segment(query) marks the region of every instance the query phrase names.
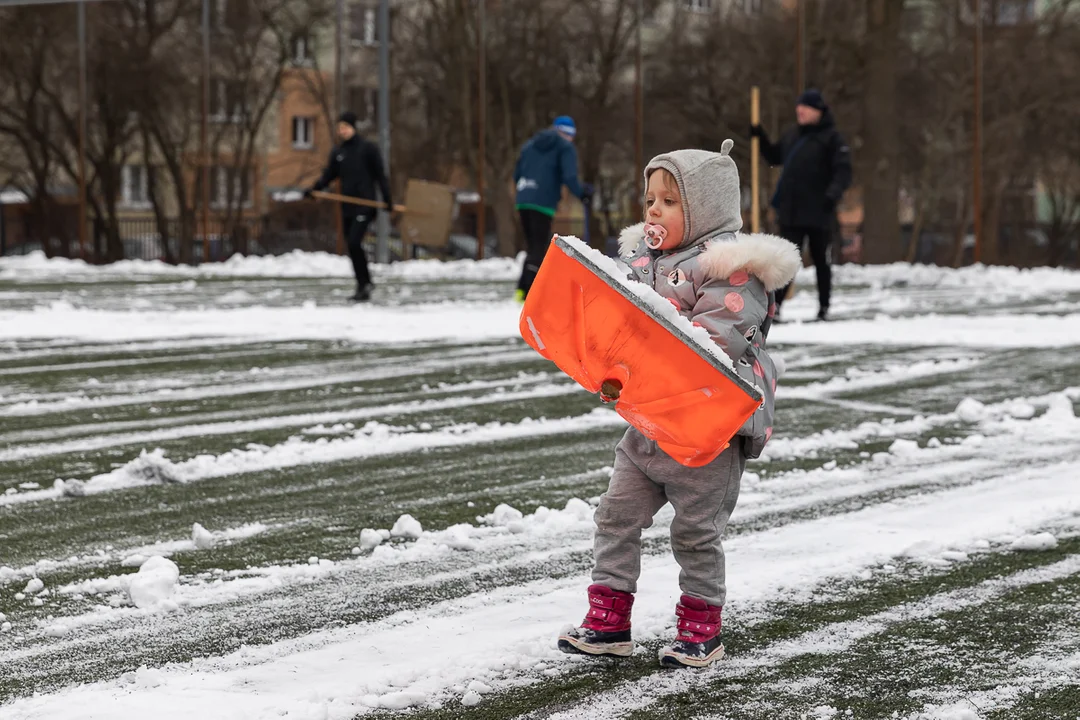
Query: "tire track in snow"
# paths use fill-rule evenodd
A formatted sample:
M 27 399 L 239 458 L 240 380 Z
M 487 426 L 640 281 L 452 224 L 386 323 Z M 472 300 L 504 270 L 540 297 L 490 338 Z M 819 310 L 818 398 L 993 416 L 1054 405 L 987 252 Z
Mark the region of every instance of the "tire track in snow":
M 75 436 L 116 433 L 132 430 L 154 430 L 197 423 L 208 423 L 240 420 L 261 419 L 273 413 L 287 410 L 297 403 L 268 407 L 244 408 L 135 420 L 103 422 L 50 427 L 43 429 L 23 430 L 0 434 L 0 443 L 33 442 Z M 545 371 L 531 373 L 519 372 L 490 380 L 476 380 L 454 383 L 442 383 L 416 391 L 400 392 L 389 392 L 377 391 L 365 394 L 359 400 L 385 402 L 414 398 L 418 396 L 435 396 L 511 386 L 518 386 L 538 384 L 558 377 Z M 356 409 L 357 398 L 336 399 L 330 398 L 298 403 L 305 406 L 317 404 L 326 408 L 321 412 L 328 413 L 332 407 L 347 411 Z
M 403 367 L 401 359 L 379 362 L 376 369 L 326 376 L 314 376 L 290 380 L 280 380 L 229 386 L 211 385 L 175 390 L 129 395 L 93 397 L 73 402 L 69 400 L 41 403 L 26 402 L 15 405 L 0 406 L 0 416 L 21 417 L 63 413 L 75 410 L 107 408 L 156 402 L 174 402 L 306 389 L 355 382 L 366 382 L 416 376 L 431 372 L 462 368 L 464 357 L 450 357 L 442 359 L 430 360 Z M 469 365 L 476 366 L 493 365 L 505 362 L 535 360 L 535 353 L 514 349 L 500 353 L 491 351 L 469 358 Z
M 188 425 L 173 428 L 118 435 L 103 435 L 60 443 L 45 443 L 0 450 L 0 463 L 39 458 L 78 452 L 84 452 L 195 437 L 204 437 L 228 434 L 238 434 L 311 425 L 357 421 L 388 416 L 404 416 L 505 402 L 555 397 L 586 392 L 576 384 L 565 382 L 556 384 L 541 385 L 524 391 L 493 393 L 485 395 L 379 405 L 342 411 L 293 415 L 280 415 L 254 420 Z
M 506 440 L 581 432 L 595 429 L 625 426 L 626 422 L 613 411 L 598 408 L 589 413 L 555 420 L 527 418 L 518 423 L 492 423 L 481 426 L 471 424 L 455 425 L 433 432 L 403 432 L 389 426 L 370 423 L 350 438 L 310 441 L 295 439 L 271 447 L 257 446 L 213 456 L 199 456 L 175 463 L 165 458 L 162 452 L 145 453 L 114 471 L 93 477 L 75 490 L 61 481 L 54 488 L 0 496 L 0 506 L 60 498 L 66 490 L 87 495 L 157 484 L 162 481 L 189 483 L 218 477 L 395 454 L 435 448 L 489 443 Z

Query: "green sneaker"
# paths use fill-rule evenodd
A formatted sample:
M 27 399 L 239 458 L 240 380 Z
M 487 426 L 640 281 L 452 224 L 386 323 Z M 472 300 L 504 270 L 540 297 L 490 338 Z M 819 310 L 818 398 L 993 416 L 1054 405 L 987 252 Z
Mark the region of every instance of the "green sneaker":
M 521 289 L 517 289 L 515 293 L 515 299 L 518 304 L 524 304 L 525 300 L 525 292 Z

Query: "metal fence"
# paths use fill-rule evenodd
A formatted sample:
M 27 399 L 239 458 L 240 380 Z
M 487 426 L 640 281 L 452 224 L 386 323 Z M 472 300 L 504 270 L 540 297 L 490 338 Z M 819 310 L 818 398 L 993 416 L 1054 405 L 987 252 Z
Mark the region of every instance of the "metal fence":
M 200 222 L 186 228 L 182 220 L 173 217 L 160 222 L 153 217 L 123 218 L 116 222 L 116 232 L 110 248 L 109 231 L 99 222 L 92 222 L 86 249 L 78 246 L 77 223 L 63 213 L 58 217 L 43 218 L 24 213 L 7 215 L 5 223 L 3 254 L 21 255 L 40 250 L 51 256 L 82 258 L 96 265 L 116 259 L 158 260 L 170 263 L 190 262 L 194 263 L 224 261 L 235 254 L 252 255 L 280 255 L 294 250 L 336 253 L 338 249 L 337 228 L 332 222 L 289 222 L 273 215 L 224 222 L 211 220 L 209 231 L 204 234 Z M 389 246 L 392 259 L 402 259 L 404 245 L 399 237 L 391 236 Z M 373 223 L 365 242 L 366 251 L 373 254 L 376 245 Z M 422 248 L 416 248 L 413 256 L 429 254 Z M 184 247 L 185 237 L 189 238 L 187 252 Z

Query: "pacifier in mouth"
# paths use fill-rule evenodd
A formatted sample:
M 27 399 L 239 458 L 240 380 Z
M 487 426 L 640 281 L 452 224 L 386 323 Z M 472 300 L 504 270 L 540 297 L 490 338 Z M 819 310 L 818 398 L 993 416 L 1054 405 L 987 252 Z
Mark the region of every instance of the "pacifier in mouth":
M 649 249 L 659 249 L 665 240 L 667 235 L 667 231 L 662 225 L 654 224 L 646 224 L 644 228 L 645 238 L 645 243 Z

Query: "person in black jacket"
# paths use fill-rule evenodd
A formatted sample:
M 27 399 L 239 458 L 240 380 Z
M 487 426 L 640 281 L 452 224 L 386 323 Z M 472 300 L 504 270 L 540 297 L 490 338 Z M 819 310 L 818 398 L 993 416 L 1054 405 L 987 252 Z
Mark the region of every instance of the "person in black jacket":
M 323 190 L 334 180 L 340 178 L 341 184 L 341 194 L 376 201 L 376 188 L 392 214 L 393 205 L 388 181 L 384 168 L 382 156 L 377 146 L 359 135 L 356 128 L 357 115 L 349 110 L 340 116 L 337 128 L 340 144 L 331 151 L 327 165 L 322 174 L 312 187 L 305 192 L 305 197 L 311 197 L 311 192 Z M 341 207 L 344 233 L 356 277 L 357 289 L 352 299 L 359 302 L 370 300 L 372 283 L 363 243 L 368 227 L 377 214 L 377 209 L 342 202 Z
M 809 88 L 798 97 L 796 108 L 797 126 L 787 131 L 777 143 L 771 143 L 760 124 L 752 126 L 750 135 L 759 137 L 762 156 L 771 165 L 783 165 L 783 170 L 771 203 L 777 214 L 781 234 L 801 249 L 804 241 L 808 239 L 811 256 L 816 268 L 819 299 L 819 320 L 827 319 L 831 294 L 831 267 L 828 253 L 836 207 L 852 178 L 850 149 L 837 129 L 831 112 L 819 91 Z M 785 287 L 776 297 L 778 310 L 789 289 Z

